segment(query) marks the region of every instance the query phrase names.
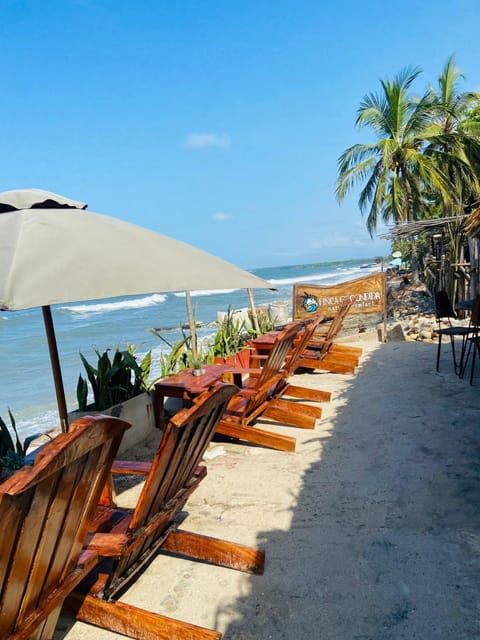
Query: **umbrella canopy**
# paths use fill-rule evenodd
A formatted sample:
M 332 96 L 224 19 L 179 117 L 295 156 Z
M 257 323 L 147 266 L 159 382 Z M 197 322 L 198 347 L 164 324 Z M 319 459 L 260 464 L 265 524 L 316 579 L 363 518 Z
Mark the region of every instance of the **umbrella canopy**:
M 15 210 L 0 214 L 0 309 L 17 310 L 59 303 L 74 302 L 140 294 L 187 290 L 241 288 L 272 288 L 271 284 L 232 264 L 185 243 L 130 223 L 104 215 L 72 208 Z
M 270 283 L 228 262 L 185 243 L 136 225 L 105 215 L 84 211 L 87 205 L 49 192 L 38 190 L 20 190 L 0 193 L 0 309 L 17 310 L 43 306 L 50 346 L 56 349 L 49 305 L 54 304 L 153 293 L 187 290 L 244 288 L 273 288 Z M 61 378 L 59 367 L 51 347 L 51 354 L 54 376 Z M 56 379 L 57 400 L 64 405 L 63 383 L 59 389 Z M 64 406 L 60 410 L 62 424 L 67 419 Z M 59 397 L 63 393 L 63 402 Z

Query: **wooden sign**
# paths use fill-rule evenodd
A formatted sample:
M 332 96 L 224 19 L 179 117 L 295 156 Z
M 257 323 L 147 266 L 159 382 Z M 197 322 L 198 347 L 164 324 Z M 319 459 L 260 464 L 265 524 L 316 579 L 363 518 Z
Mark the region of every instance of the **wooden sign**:
M 379 273 L 330 286 L 297 283 L 293 287 L 293 316 L 294 320 L 306 319 L 315 314 L 320 313 L 327 317 L 335 315 L 342 301 L 346 299 L 353 300 L 354 303 L 350 311 L 351 314 L 359 314 L 380 313 L 384 312 L 386 300 L 385 285 L 385 273 Z

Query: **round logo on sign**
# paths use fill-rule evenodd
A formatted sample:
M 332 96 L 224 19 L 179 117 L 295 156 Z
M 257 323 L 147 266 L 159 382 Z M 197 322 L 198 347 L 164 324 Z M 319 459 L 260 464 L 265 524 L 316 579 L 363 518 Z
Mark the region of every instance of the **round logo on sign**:
M 319 306 L 318 301 L 318 299 L 314 296 L 305 294 L 302 304 L 303 309 L 307 312 L 310 313 L 316 312 Z

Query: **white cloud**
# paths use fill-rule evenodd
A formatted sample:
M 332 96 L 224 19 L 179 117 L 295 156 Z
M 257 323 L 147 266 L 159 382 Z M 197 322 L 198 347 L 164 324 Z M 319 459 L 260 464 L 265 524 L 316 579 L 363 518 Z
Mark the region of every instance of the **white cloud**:
M 230 140 L 229 136 L 225 134 L 203 133 L 200 134 L 196 133 L 189 134 L 186 139 L 186 145 L 193 149 L 200 149 L 213 146 L 222 147 L 226 147 L 230 145 Z
M 219 222 L 221 223 L 229 221 L 233 219 L 233 215 L 222 212 L 216 212 L 212 217 L 212 218 L 215 222 Z

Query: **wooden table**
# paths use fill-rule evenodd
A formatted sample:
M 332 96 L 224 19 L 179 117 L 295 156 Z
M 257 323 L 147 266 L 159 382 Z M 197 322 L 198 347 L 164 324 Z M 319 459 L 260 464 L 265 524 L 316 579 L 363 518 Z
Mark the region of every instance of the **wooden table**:
M 154 386 L 154 390 L 156 413 L 156 424 L 163 427 L 164 413 L 164 405 L 166 397 L 181 398 L 184 406 L 188 406 L 197 396 L 211 388 L 214 383 L 225 378 L 225 375 L 229 373 L 233 376 L 233 383 L 241 386 L 242 374 L 248 372 L 248 369 L 236 368 L 234 372 L 230 366 L 218 364 L 220 365 L 204 365 L 205 374 L 198 376 L 193 375 L 193 369 L 186 369 L 174 375 L 156 382 Z

